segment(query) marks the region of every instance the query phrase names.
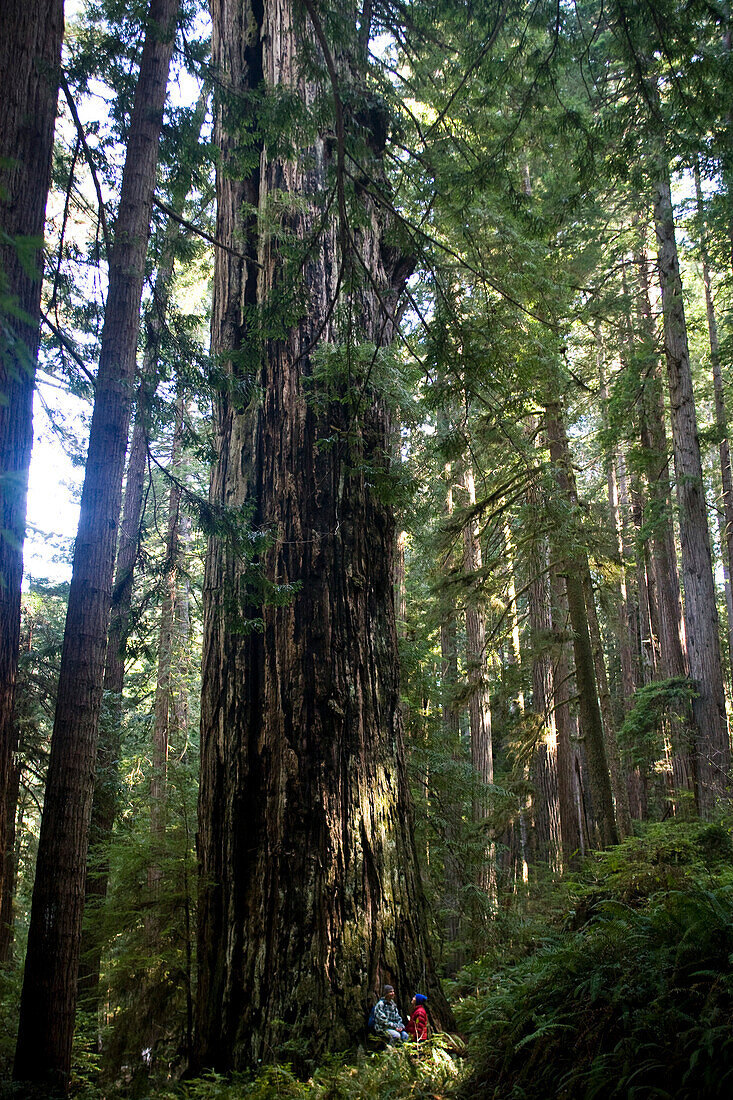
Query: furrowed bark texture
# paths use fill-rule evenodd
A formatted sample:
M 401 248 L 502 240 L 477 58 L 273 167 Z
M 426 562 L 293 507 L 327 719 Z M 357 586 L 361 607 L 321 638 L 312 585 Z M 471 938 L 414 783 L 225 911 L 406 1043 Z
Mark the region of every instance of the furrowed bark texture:
M 679 511 L 687 650 L 690 672 L 698 694 L 692 702 L 696 728 L 695 777 L 696 802 L 701 813 L 707 816 L 728 786 L 731 757 L 727 722 L 709 533 L 694 399 L 668 170 L 661 164 L 653 200 L 664 323 L 664 330 Z
M 136 357 L 141 295 L 164 100 L 178 8 L 177 0 L 152 0 L 133 110 L 109 275 L 109 286 L 95 398 L 61 662 L 58 695 L 38 853 L 14 1073 L 14 1078 L 64 1092 L 68 1085 L 74 1024 L 88 838 L 117 531 Z
M 12 936 L 13 826 L 15 807 L 11 796 L 15 786 L 13 756 L 17 743 L 13 712 L 19 641 L 21 588 L 28 477 L 32 440 L 32 403 L 39 339 L 42 254 L 37 247 L 28 251 L 29 240 L 39 242 L 43 235 L 45 209 L 49 183 L 63 23 L 63 0 L 39 0 L 31 5 L 24 0 L 5 0 L 0 9 L 0 72 L 4 75 L 0 115 L 0 277 L 0 962 L 8 958 Z
M 211 537 L 206 566 L 199 850 L 201 877 L 199 926 L 198 1059 L 218 1069 L 238 1068 L 306 1048 L 309 1054 L 345 1047 L 363 1030 L 372 992 L 386 979 L 397 987 L 401 1001 L 424 985 L 437 1021 L 448 1022 L 449 1013 L 433 971 L 415 848 L 400 725 L 392 578 L 393 522 L 370 482 L 385 471 L 391 436 L 384 407 L 362 378 L 352 380 L 351 396 L 363 388 L 359 413 L 311 383 L 314 346 L 346 355 L 347 330 L 378 345 L 390 339 L 392 329 L 371 283 L 393 304 L 409 269 L 382 247 L 378 213 L 367 207 L 345 255 L 333 211 L 325 211 L 331 143 L 317 136 L 296 160 L 270 159 L 260 142 L 260 163 L 244 179 L 234 103 L 262 83 L 311 102 L 319 89 L 299 76 L 305 36 L 312 50 L 311 16 L 283 0 L 260 4 L 217 0 L 212 5 L 214 62 L 224 86 L 215 121 L 222 155 L 218 186 L 218 239 L 237 242 L 257 263 L 218 251 L 211 340 L 232 382 L 221 396 L 216 424 L 218 456 L 210 490 L 213 504 L 250 510 L 251 532 L 267 532 L 270 545 L 255 544 L 257 569 L 270 582 L 290 586 L 286 602 L 264 601 L 242 540 Z M 301 262 L 283 259 L 265 224 L 279 205 L 279 227 L 307 248 Z M 331 308 L 342 262 L 352 266 L 351 322 Z M 287 309 L 287 320 L 267 328 L 268 310 Z M 260 234 L 250 210 L 260 207 Z

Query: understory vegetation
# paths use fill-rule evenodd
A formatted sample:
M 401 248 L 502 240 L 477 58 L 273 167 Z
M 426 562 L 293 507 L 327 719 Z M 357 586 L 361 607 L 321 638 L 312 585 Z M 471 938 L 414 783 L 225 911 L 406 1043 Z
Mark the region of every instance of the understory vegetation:
M 733 1070 L 733 822 L 725 818 L 712 823 L 664 822 L 643 827 L 638 835 L 595 857 L 574 877 L 512 899 L 496 916 L 487 954 L 464 968 L 449 985 L 461 1033 L 433 1036 L 423 1045 L 377 1050 L 366 1040 L 355 1050 L 327 1058 L 305 1075 L 296 1073 L 288 1062 L 268 1065 L 259 1072 L 229 1077 L 213 1074 L 173 1083 L 142 1078 L 119 1083 L 126 1095 L 176 1100 L 349 1100 L 353 1098 L 393 1100 L 482 1097 L 494 1100 L 583 1100 L 600 1097 L 673 1097 L 685 1100 L 730 1096 Z M 84 1044 L 84 1027 L 75 1054 L 72 1095 L 89 1100 L 114 1094 L 95 1085 L 99 1061 Z

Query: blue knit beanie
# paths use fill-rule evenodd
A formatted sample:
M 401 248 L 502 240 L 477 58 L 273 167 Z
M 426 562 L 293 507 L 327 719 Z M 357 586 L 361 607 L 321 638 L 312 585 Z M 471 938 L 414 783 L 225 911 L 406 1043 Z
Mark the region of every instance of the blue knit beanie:
M 416 1004 L 423 1006 L 427 1004 L 427 997 L 420 993 L 416 993 L 415 998 Z

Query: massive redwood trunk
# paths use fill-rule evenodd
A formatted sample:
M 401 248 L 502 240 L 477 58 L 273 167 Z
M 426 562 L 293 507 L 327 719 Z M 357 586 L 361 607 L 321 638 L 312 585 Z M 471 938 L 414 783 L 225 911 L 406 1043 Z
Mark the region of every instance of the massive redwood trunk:
M 88 837 L 116 540 L 136 357 L 141 295 L 167 77 L 172 53 L 178 0 L 152 0 L 131 122 L 114 242 L 109 268 L 109 286 L 85 476 L 61 662 L 56 711 L 39 844 L 14 1071 L 14 1079 L 63 1092 L 68 1086 L 74 1025 Z
M 322 54 L 326 41 L 313 5 L 271 0 L 265 5 L 216 0 L 212 5 L 214 62 L 223 85 L 215 120 L 220 153 L 217 236 L 251 260 L 218 250 L 211 342 L 230 378 L 220 397 L 216 426 L 218 458 L 211 485 L 211 500 L 249 523 L 249 531 L 211 537 L 206 568 L 199 848 L 200 868 L 198 1038 L 201 1063 L 223 1069 L 346 1046 L 362 1031 L 372 993 L 387 979 L 397 987 L 400 1003 L 423 986 L 438 1021 L 449 1015 L 433 971 L 414 841 L 400 725 L 392 578 L 393 521 L 377 487 L 387 476 L 390 430 L 384 406 L 373 386 L 374 349 L 391 338 L 394 305 L 409 268 L 382 244 L 381 214 L 363 189 L 349 197 L 343 146 L 342 96 L 363 96 L 350 82 L 348 15 L 341 11 L 342 48 L 326 57 L 331 80 L 305 80 L 300 61 L 310 51 Z M 323 91 L 335 105 L 335 126 L 303 138 L 308 148 L 272 156 L 258 132 L 243 133 L 240 103 L 257 104 L 263 78 L 272 100 L 284 92 L 309 105 Z M 382 147 L 367 112 L 373 179 Z M 350 292 L 333 308 L 341 286 Z M 321 376 L 313 377 L 317 348 Z
M 0 8 L 0 71 L 3 81 L 0 108 L 0 962 L 7 957 L 11 944 L 13 863 L 12 840 L 15 807 L 12 793 L 16 788 L 13 760 L 17 739 L 12 717 L 18 658 L 21 587 L 28 476 L 32 441 L 32 404 L 39 335 L 42 259 L 40 249 L 28 247 L 42 239 L 49 182 L 63 23 L 63 0 L 4 0 Z

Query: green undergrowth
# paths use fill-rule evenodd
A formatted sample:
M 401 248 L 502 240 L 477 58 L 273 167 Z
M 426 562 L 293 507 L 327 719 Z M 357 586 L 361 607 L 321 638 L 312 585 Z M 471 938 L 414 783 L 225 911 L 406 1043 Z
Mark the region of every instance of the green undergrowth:
M 326 1058 L 311 1078 L 305 1081 L 299 1080 L 288 1065 L 270 1065 L 255 1077 L 224 1078 L 213 1074 L 155 1094 L 161 1100 L 320 1100 L 407 1100 L 431 1100 L 455 1095 L 464 1072 L 463 1063 L 446 1050 L 440 1038 L 422 1045 L 418 1054 L 414 1047 L 391 1048 L 381 1052 L 360 1054 L 357 1058 L 333 1057 Z
M 458 1005 L 460 1025 L 470 1036 L 471 1069 L 462 1096 L 516 1100 L 673 1097 L 686 1100 L 733 1095 L 733 853 L 730 821 L 713 824 L 671 822 L 654 826 L 593 859 L 573 881 L 558 888 L 565 901 L 565 915 L 553 928 L 545 926 L 536 950 L 525 946 L 524 958 L 497 965 L 495 954 L 487 968 L 475 963 L 468 976 L 474 988 Z

